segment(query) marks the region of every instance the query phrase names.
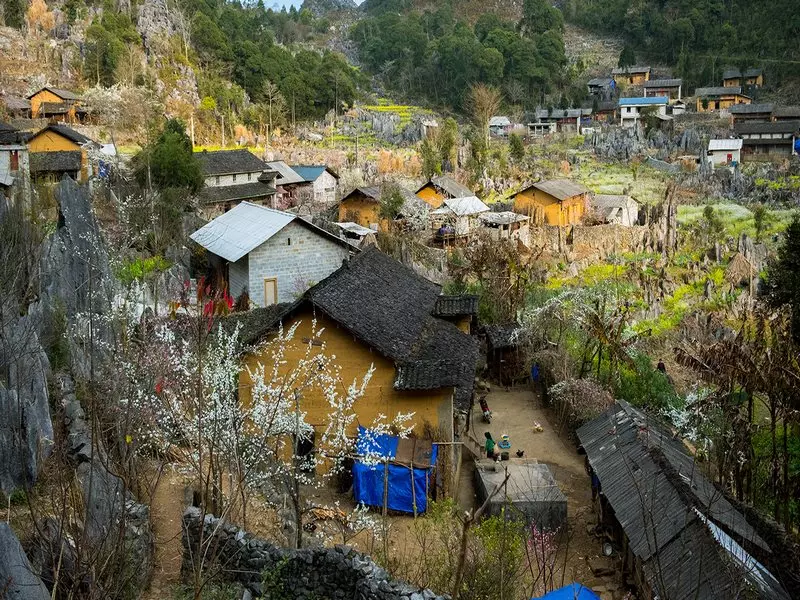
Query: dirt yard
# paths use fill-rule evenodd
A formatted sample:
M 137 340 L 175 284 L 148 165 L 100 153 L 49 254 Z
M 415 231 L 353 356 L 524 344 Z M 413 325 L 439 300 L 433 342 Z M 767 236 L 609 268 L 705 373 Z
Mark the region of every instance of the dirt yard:
M 510 455 L 513 462 L 517 450 L 523 450 L 525 459 L 534 459 L 549 466 L 559 487 L 568 499 L 567 513 L 570 536 L 569 546 L 564 577 L 565 583 L 576 581 L 595 587 L 607 586 L 609 582 L 594 576 L 589 567 L 589 561 L 598 557 L 601 550 L 601 542 L 587 532 L 587 525 L 596 521 L 591 504 L 591 491 L 590 480 L 584 468 L 584 460 L 566 434 L 562 435 L 554 428 L 550 410 L 543 406 L 539 396 L 526 387 L 519 387 L 509 391 L 493 386 L 492 391 L 486 398 L 493 415 L 492 424 L 485 424 L 477 410 L 470 427 L 478 440 L 484 440 L 484 432 L 489 431 L 497 442 L 503 434 L 509 435 L 511 444 Z M 468 509 L 475 503 L 474 484 L 470 489 L 472 497 L 463 489 L 459 489 L 459 500 Z M 537 433 L 534 429 L 537 422 L 543 430 Z M 461 481 L 466 481 L 463 466 Z

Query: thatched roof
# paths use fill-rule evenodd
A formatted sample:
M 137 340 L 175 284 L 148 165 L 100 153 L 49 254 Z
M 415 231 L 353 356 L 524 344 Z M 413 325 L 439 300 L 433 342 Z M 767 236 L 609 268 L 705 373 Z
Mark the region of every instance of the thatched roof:
M 725 279 L 734 287 L 738 286 L 747 281 L 756 274 L 755 268 L 750 261 L 741 254 L 737 252 L 733 257 L 726 268 L 725 273 Z

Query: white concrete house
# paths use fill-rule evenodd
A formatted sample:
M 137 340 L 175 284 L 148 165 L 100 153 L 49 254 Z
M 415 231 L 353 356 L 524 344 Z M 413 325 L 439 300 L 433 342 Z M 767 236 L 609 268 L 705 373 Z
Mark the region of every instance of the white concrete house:
M 669 102 L 669 98 L 665 96 L 657 97 L 644 97 L 620 98 L 618 104 L 620 116 L 620 124 L 624 127 L 633 127 L 637 124 L 643 113 L 647 109 L 654 109 L 657 115 L 664 117 L 667 115 L 667 106 Z
M 291 169 L 296 173 L 303 178 L 302 188 L 306 188 L 310 190 L 311 194 L 305 194 L 304 198 L 307 196 L 315 203 L 333 204 L 337 199 L 338 185 L 339 178 L 338 174 L 328 167 L 324 165 L 292 165 Z
M 316 226 L 296 215 L 243 201 L 231 210 L 211 221 L 191 235 L 191 239 L 207 250 L 212 256 L 212 263 L 227 284 L 230 295 L 237 299 L 244 291 L 248 294 L 253 306 L 262 307 L 278 303 L 293 301 L 309 288 L 337 270 L 356 248 L 337 236 Z
M 606 224 L 617 224 L 629 227 L 638 224 L 639 205 L 634 199 L 627 195 L 608 195 L 598 194 L 593 197 L 591 204 L 593 210 Z
M 713 169 L 719 166 L 731 166 L 732 163 L 741 163 L 741 152 L 743 144 L 743 139 L 710 139 L 706 159 Z
M 23 141 L 22 133 L 9 125 L 0 122 L 0 190 L 11 187 L 16 182 L 25 189 L 29 178 L 29 160 L 28 149 Z

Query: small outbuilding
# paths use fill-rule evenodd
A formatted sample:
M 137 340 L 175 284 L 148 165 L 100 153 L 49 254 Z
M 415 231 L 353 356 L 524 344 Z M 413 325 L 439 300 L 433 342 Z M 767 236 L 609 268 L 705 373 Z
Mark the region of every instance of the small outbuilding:
M 481 461 L 476 466 L 476 484 L 479 502 L 484 502 L 498 486 L 502 486 L 489 502 L 488 513 L 495 516 L 500 515 L 503 510 L 513 518 L 523 519 L 527 524 L 535 524 L 541 530 L 557 530 L 567 522 L 567 498 L 559 488 L 548 466 L 534 461 L 515 459 L 511 461 Z M 503 484 L 508 472 L 508 481 Z
M 440 208 L 430 212 L 432 224 L 437 233 L 437 237 L 444 239 L 445 235 L 442 231 L 447 231 L 447 235 L 457 238 L 470 236 L 478 226 L 480 214 L 489 212 L 490 208 L 475 196 L 460 198 L 446 198 Z
M 638 224 L 639 205 L 636 200 L 627 195 L 611 195 L 599 194 L 594 196 L 592 203 L 594 211 L 603 222 L 609 224 L 618 224 L 628 227 L 633 226 Z
M 501 212 L 486 212 L 479 215 L 480 224 L 489 234 L 492 239 L 520 239 L 526 244 L 528 240 L 530 217 L 510 211 L 503 211 Z
M 707 154 L 707 161 L 713 169 L 718 166 L 732 166 L 741 162 L 741 152 L 743 145 L 743 139 L 711 139 L 709 143 Z
M 511 127 L 511 120 L 506 116 L 492 116 L 489 122 L 489 126 L 490 134 L 500 137 L 504 137 L 509 134 Z

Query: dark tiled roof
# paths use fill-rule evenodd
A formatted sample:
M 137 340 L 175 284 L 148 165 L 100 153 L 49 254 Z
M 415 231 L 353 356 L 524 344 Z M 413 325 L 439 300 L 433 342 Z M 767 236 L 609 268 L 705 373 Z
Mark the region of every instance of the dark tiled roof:
M 741 71 L 738 69 L 727 69 L 723 71 L 722 79 L 737 79 L 742 77 Z
M 238 149 L 236 150 L 204 151 L 194 153 L 195 158 L 199 161 L 202 171 L 205 176 L 209 176 L 235 174 L 253 172 L 260 172 L 266 170 L 266 164 L 248 150 L 244 149 Z
M 732 106 L 727 110 L 732 114 L 753 114 L 766 113 L 771 114 L 774 109 L 774 104 L 770 103 L 760 103 L 758 104 L 740 104 Z
M 205 187 L 199 192 L 198 197 L 201 203 L 205 205 L 211 205 L 229 201 L 254 199 L 268 197 L 275 194 L 276 190 L 273 186 L 257 181 L 239 185 L 235 185 L 216 187 Z
M 10 125 L 4 123 L 0 123 L 0 144 L 16 144 L 20 142 L 21 137 L 19 131 Z
M 69 172 L 80 171 L 81 167 L 81 152 L 77 150 L 73 151 L 37 152 L 29 153 L 29 164 L 31 173 L 59 172 Z
M 614 79 L 609 77 L 600 77 L 598 78 L 593 78 L 588 81 L 588 85 L 592 87 L 609 87 L 614 83 Z
M 256 345 L 267 335 L 275 329 L 291 312 L 298 304 L 294 303 L 283 303 L 232 314 L 216 321 L 218 327 L 230 333 L 239 325 L 239 341 L 246 350 Z
M 491 349 L 502 349 L 515 347 L 518 343 L 515 339 L 515 334 L 519 328 L 519 324 L 512 323 L 508 324 L 503 324 L 489 325 L 485 327 L 485 332 L 488 344 Z
M 446 175 L 432 177 L 429 181 L 418 189 L 417 193 L 423 189 L 429 184 L 442 191 L 448 196 L 452 198 L 456 198 L 473 196 L 475 194 L 468 188 L 461 184 L 451 177 Z
M 612 74 L 616 75 L 621 74 L 639 74 L 646 73 L 651 71 L 651 67 L 647 66 L 630 66 L 628 67 L 617 67 L 612 69 Z
M 376 249 L 372 248 L 353 258 L 341 268 L 306 293 L 307 299 L 329 317 L 349 330 L 360 340 L 395 362 L 399 369 L 395 385 L 399 389 L 433 389 L 457 384 L 459 408 L 466 409 L 470 400 L 478 349 L 474 339 L 461 331 L 453 324 L 433 316 L 439 294 L 440 288 L 415 273 L 410 269 Z
M 52 124 L 47 126 L 32 136 L 35 137 L 48 131 L 52 131 L 65 138 L 79 145 L 82 145 L 91 142 L 92 140 L 79 132 L 64 125 L 56 124 Z
M 81 100 L 80 96 L 70 91 L 52 87 L 46 86 L 29 95 L 27 98 L 29 99 L 42 91 L 47 90 L 65 100 Z
M 800 106 L 785 106 L 781 107 L 777 107 L 774 109 L 773 116 L 777 118 L 793 118 L 800 119 Z
M 44 114 L 64 114 L 68 113 L 71 107 L 69 104 L 63 103 L 43 102 L 40 106 L 40 112 Z
M 587 193 L 589 190 L 577 183 L 569 180 L 548 180 L 535 183 L 520 191 L 520 193 L 532 188 L 540 190 L 562 201 L 578 195 Z
M 742 89 L 740 86 L 728 87 L 716 86 L 714 87 L 701 87 L 695 89 L 695 96 L 700 97 L 713 97 L 727 95 L 742 95 Z
M 745 122 L 734 123 L 734 132 L 737 134 L 775 133 L 796 133 L 800 128 L 800 121 L 759 122 Z
M 478 304 L 478 297 L 473 295 L 462 295 L 454 296 L 440 295 L 437 299 L 434 309 L 433 314 L 440 317 L 473 316 L 477 314 Z
M 617 401 L 613 407 L 577 430 L 577 434 L 591 466 L 600 481 L 602 494 L 606 497 L 627 537 L 632 551 L 643 563 L 648 581 L 655 591 L 672 600 L 687 600 L 691 598 L 720 599 L 734 597 L 734 590 L 745 580 L 759 598 L 787 598 L 786 593 L 768 571 L 761 572 L 752 564 L 749 569 L 737 568 L 731 551 L 730 538 L 761 553 L 770 553 L 771 549 L 744 517 L 703 474 L 680 440 L 652 419 L 623 401 Z
M 30 102 L 28 99 L 21 98 L 13 96 L 3 96 L 3 101 L 8 110 L 14 112 L 30 110 L 31 107 Z
M 672 79 L 658 79 L 646 81 L 643 85 L 644 88 L 652 88 L 673 87 L 677 87 L 682 85 L 682 79 L 676 78 Z

